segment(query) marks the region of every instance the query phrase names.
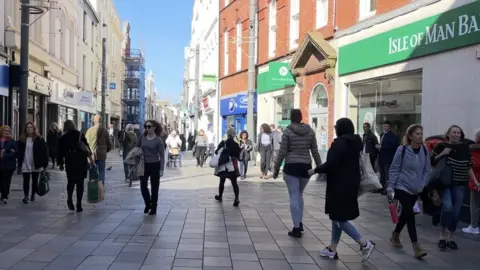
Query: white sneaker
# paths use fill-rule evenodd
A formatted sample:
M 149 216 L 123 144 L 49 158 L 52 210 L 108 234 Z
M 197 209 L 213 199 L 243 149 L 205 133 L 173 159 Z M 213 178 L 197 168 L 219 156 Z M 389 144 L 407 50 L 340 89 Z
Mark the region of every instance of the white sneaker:
M 369 241 L 367 241 L 367 245 L 365 247 L 361 247 L 362 255 L 362 263 L 366 262 L 368 260 L 375 248 L 375 244 L 373 242 Z
M 469 234 L 479 235 L 480 233 L 480 231 L 478 227 L 475 228 L 470 225 L 469 227 L 465 228 L 462 229 L 463 232 Z
M 329 247 L 326 247 L 320 251 L 319 254 L 322 257 L 327 257 L 331 259 L 338 259 L 338 255 L 337 253 L 332 251 Z

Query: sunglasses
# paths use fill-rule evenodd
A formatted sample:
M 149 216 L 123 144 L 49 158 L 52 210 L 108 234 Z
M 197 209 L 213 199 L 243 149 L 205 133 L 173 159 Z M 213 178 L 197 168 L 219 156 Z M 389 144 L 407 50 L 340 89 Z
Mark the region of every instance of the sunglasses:
M 144 125 L 145 130 L 146 129 L 149 129 L 153 127 L 152 125 Z

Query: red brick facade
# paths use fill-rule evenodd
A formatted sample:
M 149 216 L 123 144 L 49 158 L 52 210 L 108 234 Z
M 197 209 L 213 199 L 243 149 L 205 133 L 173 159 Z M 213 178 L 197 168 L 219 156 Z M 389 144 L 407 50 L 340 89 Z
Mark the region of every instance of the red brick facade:
M 220 0 L 220 47 L 219 51 L 220 71 L 220 79 L 222 83 L 222 96 L 233 94 L 247 89 L 247 80 L 246 69 L 248 65 L 248 28 L 249 0 L 232 0 L 228 6 L 224 9 L 224 1 Z M 258 67 L 269 62 L 293 55 L 296 50 L 290 51 L 289 46 L 290 16 L 290 0 L 259 0 L 258 15 Z M 308 32 L 317 31 L 321 33 L 326 40 L 333 39 L 335 26 L 340 31 L 355 25 L 359 22 L 359 8 L 360 0 L 330 0 L 327 25 L 319 29 L 315 29 L 316 11 L 316 0 L 300 0 L 299 46 Z M 333 86 L 329 85 L 323 70 L 317 73 L 308 75 L 303 78 L 303 89 L 300 95 L 300 107 L 306 120 L 308 117 L 308 110 L 312 89 L 318 83 L 323 83 L 328 91 L 329 103 L 329 141 L 333 140 L 334 102 L 335 98 Z M 235 37 L 235 23 L 240 19 L 243 23 L 243 37 L 245 41 L 242 46 L 245 53 L 242 59 L 242 71 L 235 73 L 235 45 L 233 41 L 229 46 L 229 76 L 223 76 L 224 64 L 223 55 L 223 34 L 225 29 L 229 30 L 229 37 Z M 268 57 L 269 7 L 270 1 L 276 1 L 277 14 L 276 19 L 277 27 L 275 57 Z M 411 0 L 376 0 L 376 15 L 385 13 L 401 7 L 412 2 Z

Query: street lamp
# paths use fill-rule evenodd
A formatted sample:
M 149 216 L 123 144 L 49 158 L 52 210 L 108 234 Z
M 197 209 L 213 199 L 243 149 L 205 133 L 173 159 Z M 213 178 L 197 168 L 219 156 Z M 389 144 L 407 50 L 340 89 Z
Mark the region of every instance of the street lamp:
M 102 43 L 102 74 L 101 81 L 102 79 L 101 94 L 101 112 L 102 122 L 105 127 L 107 127 L 108 122 L 106 118 L 106 87 L 107 83 L 106 66 L 106 45 L 107 41 L 106 37 L 107 33 L 107 24 L 103 22 L 102 27 L 103 32 Z

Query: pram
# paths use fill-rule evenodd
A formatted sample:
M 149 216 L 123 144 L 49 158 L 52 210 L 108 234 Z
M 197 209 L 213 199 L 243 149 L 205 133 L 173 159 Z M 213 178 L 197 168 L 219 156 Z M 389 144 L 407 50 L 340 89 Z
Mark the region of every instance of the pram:
M 168 167 L 172 167 L 172 163 L 174 167 L 176 167 L 178 162 L 179 167 L 180 165 L 181 167 L 180 158 L 180 149 L 178 148 L 171 148 L 169 152 L 168 161 Z

